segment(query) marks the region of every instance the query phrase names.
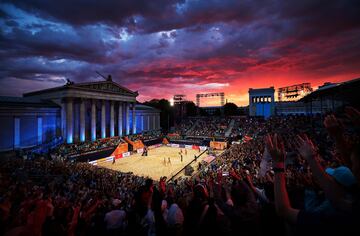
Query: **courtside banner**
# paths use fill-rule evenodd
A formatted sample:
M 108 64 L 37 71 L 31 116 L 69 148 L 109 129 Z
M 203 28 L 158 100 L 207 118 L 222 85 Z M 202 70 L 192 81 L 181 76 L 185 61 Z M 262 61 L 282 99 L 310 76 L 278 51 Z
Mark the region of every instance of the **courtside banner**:
M 111 156 L 106 158 L 106 162 L 110 162 L 113 161 L 114 156 Z
M 192 149 L 197 150 L 199 149 L 199 146 L 195 145 L 194 146 L 193 144 Z
M 89 164 L 96 165 L 97 165 L 97 160 L 93 160 L 95 161 L 90 161 Z
M 179 144 L 171 144 L 171 147 L 179 148 L 180 147 Z
M 122 143 L 118 145 L 118 146 L 111 155 L 112 156 L 116 156 L 116 157 L 120 154 L 127 152 L 128 152 L 128 143 Z
M 154 144 L 156 145 L 152 145 L 148 147 L 148 149 L 152 149 L 157 148 L 162 146 L 162 144 Z M 165 145 L 168 146 L 170 146 L 170 144 Z
M 180 144 L 179 147 L 181 148 L 185 148 L 185 145 L 184 144 Z
M 97 160 L 98 163 L 103 162 L 107 161 L 106 160 L 106 158 L 102 158 Z
M 130 152 L 126 152 L 121 155 L 124 157 L 129 157 L 130 156 Z
M 137 149 L 137 153 L 143 153 L 144 149 L 143 148 L 141 149 Z
M 200 150 L 203 151 L 207 149 L 207 146 L 200 146 Z
M 188 149 L 192 149 L 192 145 L 185 145 L 185 148 Z
M 170 144 L 166 144 L 166 146 L 170 147 L 172 145 Z

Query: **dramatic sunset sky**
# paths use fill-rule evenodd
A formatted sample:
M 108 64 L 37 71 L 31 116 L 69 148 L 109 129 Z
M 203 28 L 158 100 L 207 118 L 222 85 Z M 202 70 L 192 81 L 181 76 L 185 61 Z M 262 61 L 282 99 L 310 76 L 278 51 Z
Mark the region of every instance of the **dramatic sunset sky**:
M 112 74 L 113 80 L 133 90 L 139 90 L 139 102 L 155 98 L 169 98 L 176 94 L 186 94 L 189 99 L 194 99 L 196 93 L 224 91 L 227 100 L 243 106 L 248 103 L 248 88 L 275 86 L 275 88 L 309 81 L 315 87 L 327 81 L 336 82 L 348 80 L 360 77 L 360 0 L 341 0 L 337 1 L 327 0 L 197 0 L 123 0 L 114 1 L 102 0 L 19 0 L 13 1 L 1 0 L 0 8 L 0 95 L 19 96 L 25 92 L 64 85 L 66 77 L 76 82 L 92 81 L 101 79 L 94 71 L 99 71 L 104 74 Z

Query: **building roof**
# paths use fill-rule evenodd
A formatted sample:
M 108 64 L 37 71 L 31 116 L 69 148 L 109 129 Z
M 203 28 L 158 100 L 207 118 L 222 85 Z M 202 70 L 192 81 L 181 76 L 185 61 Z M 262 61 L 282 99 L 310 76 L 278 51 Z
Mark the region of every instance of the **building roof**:
M 6 107 L 10 106 L 15 107 L 38 107 L 55 108 L 59 108 L 60 106 L 50 101 L 46 101 L 35 98 L 12 97 L 7 96 L 0 96 L 0 106 L 2 107 Z
M 356 78 L 356 79 L 351 80 L 340 83 L 334 84 L 329 85 L 329 86 L 322 87 L 316 90 L 299 100 L 300 101 L 306 101 L 320 97 L 325 96 L 343 96 L 341 97 L 348 96 L 355 96 L 353 95 L 359 96 L 360 90 L 360 78 Z
M 161 112 L 161 111 L 153 107 L 144 105 L 142 104 L 136 104 L 136 110 L 152 111 L 155 112 Z
M 249 93 L 252 92 L 273 92 L 275 91 L 274 87 L 270 87 L 268 88 L 249 88 Z
M 72 88 L 75 89 L 91 91 L 95 91 L 97 92 L 102 91 L 108 93 L 118 94 L 130 96 L 134 97 L 138 96 L 138 92 L 136 90 L 135 92 L 128 89 L 111 80 L 105 80 L 103 81 L 99 81 L 80 83 L 75 83 L 71 82 L 64 85 L 52 88 L 25 93 L 24 92 L 23 96 L 26 97 L 57 91 L 64 90 Z

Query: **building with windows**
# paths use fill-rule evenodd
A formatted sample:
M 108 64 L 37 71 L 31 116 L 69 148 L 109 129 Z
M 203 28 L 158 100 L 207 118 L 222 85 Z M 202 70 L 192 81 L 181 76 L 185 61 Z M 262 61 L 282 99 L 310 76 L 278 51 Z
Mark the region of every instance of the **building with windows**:
M 250 88 L 249 91 L 249 115 L 252 116 L 261 116 L 265 118 L 267 118 L 274 114 L 274 95 L 275 91 L 273 86 L 269 88 L 262 88 L 256 89 Z

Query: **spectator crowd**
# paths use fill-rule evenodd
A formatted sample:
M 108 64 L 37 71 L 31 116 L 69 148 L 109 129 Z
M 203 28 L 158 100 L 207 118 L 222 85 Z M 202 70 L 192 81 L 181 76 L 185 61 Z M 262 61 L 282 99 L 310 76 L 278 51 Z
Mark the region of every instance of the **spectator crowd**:
M 357 224 L 360 219 L 359 185 L 360 177 L 360 152 L 359 148 L 360 112 L 348 106 L 340 115 L 329 114 L 324 118 L 320 116 L 299 116 L 273 117 L 267 120 L 255 118 L 242 118 L 235 121 L 231 136 L 249 137 L 238 144 L 234 144 L 210 164 L 202 164 L 196 174 L 190 178 L 166 182 L 166 178 L 162 178 L 158 181 L 136 176 L 131 173 L 123 173 L 101 168 L 83 163 L 72 163 L 44 158 L 29 160 L 21 158 L 4 161 L 0 166 L 0 216 L 1 224 L 0 233 L 6 235 L 303 235 L 307 234 L 340 235 L 359 235 L 360 228 Z M 193 128 L 183 128 L 197 135 L 211 135 L 224 132 L 230 124 L 229 120 L 219 118 L 209 119 L 202 121 L 189 122 Z

